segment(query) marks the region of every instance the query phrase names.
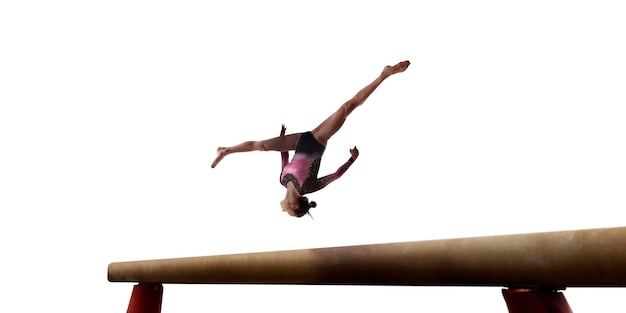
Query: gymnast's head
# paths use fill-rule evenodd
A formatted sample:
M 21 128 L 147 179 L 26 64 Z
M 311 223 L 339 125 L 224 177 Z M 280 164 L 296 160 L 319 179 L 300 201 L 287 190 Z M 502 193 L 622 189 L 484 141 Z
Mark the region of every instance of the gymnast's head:
M 282 200 L 280 204 L 284 212 L 286 212 L 290 215 L 298 218 L 308 214 L 310 209 L 316 207 L 317 205 L 315 201 L 311 201 L 309 202 L 308 198 L 300 195 L 295 203 L 290 201 L 286 199 Z

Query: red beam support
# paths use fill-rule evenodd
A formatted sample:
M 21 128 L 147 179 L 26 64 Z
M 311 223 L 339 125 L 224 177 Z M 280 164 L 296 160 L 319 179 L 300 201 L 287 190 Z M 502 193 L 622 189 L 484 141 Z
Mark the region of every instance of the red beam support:
M 562 292 L 546 290 L 520 289 L 504 289 L 502 292 L 509 311 L 511 313 L 572 313 L 572 311 Z
M 160 313 L 162 304 L 163 286 L 160 284 L 151 284 L 141 283 L 134 286 L 128 308 L 127 313 Z

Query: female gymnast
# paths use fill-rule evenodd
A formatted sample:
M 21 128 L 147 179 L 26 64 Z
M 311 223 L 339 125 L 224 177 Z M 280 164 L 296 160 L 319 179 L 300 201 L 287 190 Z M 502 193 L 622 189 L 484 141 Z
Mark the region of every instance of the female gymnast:
M 254 151 L 281 151 L 282 169 L 279 182 L 286 187 L 286 195 L 280 203 L 282 210 L 295 217 L 301 217 L 309 212 L 310 208 L 317 206 L 315 201 L 309 202 L 308 198 L 302 195 L 320 190 L 343 175 L 352 164 L 359 157 L 359 150 L 355 147 L 349 150 L 351 155 L 348 161 L 340 167 L 335 173 L 319 178 L 318 173 L 322 156 L 325 150 L 328 140 L 341 128 L 349 114 L 356 108 L 361 105 L 384 80 L 390 76 L 404 71 L 410 66 L 410 61 L 404 61 L 392 66 L 386 66 L 378 77 L 372 82 L 357 93 L 354 97 L 343 104 L 340 108 L 313 130 L 308 132 L 285 135 L 286 127 L 282 126 L 280 136 L 270 139 L 258 141 L 246 141 L 234 146 L 217 148 L 217 156 L 210 167 L 214 168 L 227 154 Z M 289 150 L 295 150 L 295 154 L 289 163 Z

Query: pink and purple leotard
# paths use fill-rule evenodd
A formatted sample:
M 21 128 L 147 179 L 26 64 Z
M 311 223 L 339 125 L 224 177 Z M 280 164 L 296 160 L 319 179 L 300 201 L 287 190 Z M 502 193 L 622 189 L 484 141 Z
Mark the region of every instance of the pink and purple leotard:
M 282 164 L 282 171 L 280 177 L 280 181 L 282 185 L 287 186 L 288 181 L 292 181 L 300 195 L 314 192 L 323 188 L 343 175 L 355 160 L 351 158 L 338 169 L 335 173 L 319 178 L 317 178 L 322 156 L 326 147 L 319 143 L 314 137 L 311 132 L 304 132 L 301 136 L 297 144 L 296 150 L 291 162 L 288 162 L 289 152 L 281 152 Z

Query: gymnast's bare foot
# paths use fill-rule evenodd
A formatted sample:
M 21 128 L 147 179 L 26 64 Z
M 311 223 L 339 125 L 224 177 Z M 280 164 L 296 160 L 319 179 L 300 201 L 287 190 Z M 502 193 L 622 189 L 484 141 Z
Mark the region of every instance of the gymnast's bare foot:
M 408 67 L 410 64 L 409 60 L 401 62 L 393 66 L 386 66 L 383 71 L 382 74 L 383 76 L 388 77 L 394 74 L 400 73 L 405 71 Z
M 217 147 L 217 156 L 213 162 L 211 166 L 211 168 L 215 168 L 220 161 L 227 155 L 226 150 L 227 149 L 223 147 L 219 147 L 218 149 Z

